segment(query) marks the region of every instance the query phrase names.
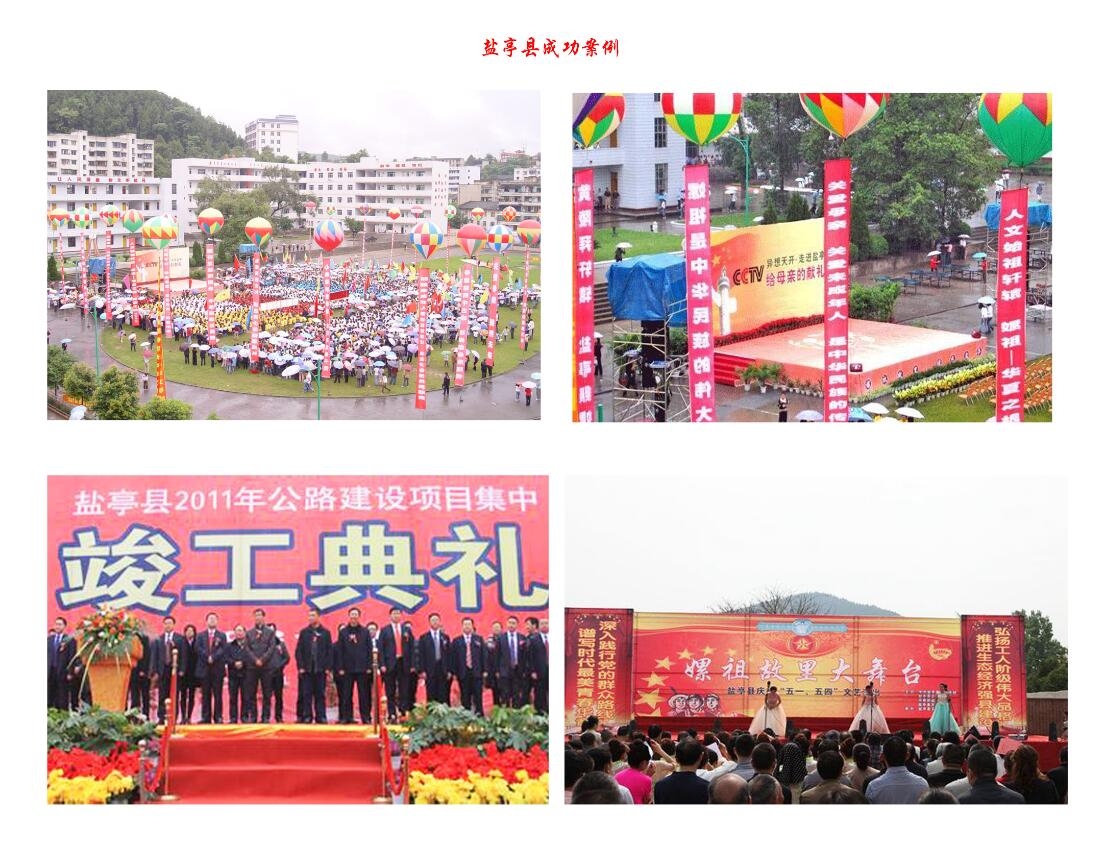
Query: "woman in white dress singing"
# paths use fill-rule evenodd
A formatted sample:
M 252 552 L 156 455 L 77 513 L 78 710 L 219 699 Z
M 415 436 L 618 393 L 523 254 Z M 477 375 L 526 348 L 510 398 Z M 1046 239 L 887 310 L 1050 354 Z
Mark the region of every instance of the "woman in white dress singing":
M 769 684 L 764 699 L 763 706 L 759 708 L 749 728 L 749 733 L 754 736 L 770 729 L 776 736 L 784 736 L 786 729 L 786 715 L 781 704 L 781 699 L 778 689 Z
M 864 730 L 865 733 L 874 732 L 880 734 L 890 734 L 887 722 L 879 706 L 879 691 L 871 681 L 863 691 L 863 704 L 852 720 L 849 731 Z M 861 724 L 864 719 L 865 725 Z

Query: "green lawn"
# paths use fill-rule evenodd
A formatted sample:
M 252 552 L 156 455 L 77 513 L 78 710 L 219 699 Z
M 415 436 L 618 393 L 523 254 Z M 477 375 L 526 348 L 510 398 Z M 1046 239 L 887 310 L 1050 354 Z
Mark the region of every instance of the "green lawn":
M 613 260 L 617 242 L 629 242 L 634 247 L 626 251 L 626 257 L 630 258 L 644 255 L 678 251 L 682 250 L 683 235 L 673 234 L 653 233 L 649 231 L 642 231 L 619 229 L 615 236 L 609 229 L 597 229 L 596 235 L 595 261 Z
M 968 404 L 957 395 L 950 395 L 925 402 L 915 408 L 922 412 L 927 422 L 984 422 L 994 415 L 994 405 L 988 401 L 974 401 Z M 1025 422 L 1048 422 L 1052 421 L 1051 410 L 1026 413 Z

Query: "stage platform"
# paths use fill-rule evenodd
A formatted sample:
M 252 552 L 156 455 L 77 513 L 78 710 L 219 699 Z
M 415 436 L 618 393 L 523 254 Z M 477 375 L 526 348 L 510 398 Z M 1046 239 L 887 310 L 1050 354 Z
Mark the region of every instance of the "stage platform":
M 963 334 L 882 322 L 850 320 L 850 364 L 861 364 L 862 371 L 848 373 L 850 395 L 856 395 L 882 387 L 899 378 L 956 360 L 974 358 L 986 352 L 986 340 Z M 756 339 L 724 345 L 716 349 L 716 378 L 718 382 L 734 385 L 742 368 L 754 362 L 767 362 L 780 364 L 787 379 L 814 384 L 825 380 L 824 366 L 823 325 L 819 324 Z

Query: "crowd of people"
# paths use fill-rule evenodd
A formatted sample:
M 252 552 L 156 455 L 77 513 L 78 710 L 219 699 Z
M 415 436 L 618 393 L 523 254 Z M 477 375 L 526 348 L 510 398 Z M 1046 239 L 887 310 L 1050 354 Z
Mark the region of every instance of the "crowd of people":
M 323 625 L 318 610 L 309 609 L 306 624 L 289 643 L 283 631 L 267 621 L 264 609 L 256 608 L 251 629 L 239 624 L 227 632 L 220 629 L 218 614 L 210 612 L 201 631 L 189 623 L 179 633 L 174 616 L 164 617 L 160 634 L 142 636 L 142 652 L 131 672 L 128 704 L 150 718 L 154 696 L 157 721 L 164 723 L 168 714 L 173 662 L 175 666 L 177 722 L 222 723 L 284 722 L 285 670 L 297 670 L 297 695 L 294 722 L 329 723 L 328 688 L 334 686 L 338 723 L 377 723 L 379 700 L 374 694 L 375 677 L 382 677 L 390 722 L 404 717 L 419 702 L 458 703 L 483 716 L 486 694 L 492 706 L 521 707 L 531 703 L 543 715 L 548 709 L 548 620 L 529 616 L 522 625 L 516 616 L 492 623 L 489 635 L 477 633 L 475 619 L 463 617 L 460 628 L 447 633 L 437 612 L 427 616 L 427 626 L 418 636 L 400 608 L 391 608 L 387 623 L 363 622 L 360 608 L 354 607 L 334 632 Z M 93 701 L 73 635 L 68 634 L 66 618 L 58 617 L 48 639 L 48 707 L 71 710 Z
M 675 737 L 656 724 L 643 731 L 633 727 L 601 728 L 596 717 L 590 717 L 579 732 L 567 735 L 564 756 L 565 802 L 578 804 L 782 804 L 1067 803 L 1067 744 L 1061 749 L 1059 767 L 1042 772 L 1037 751 L 1026 743 L 1004 754 L 997 753 L 997 744 L 955 732 L 928 732 L 919 742 L 912 731 L 889 733 L 832 730 L 814 735 L 805 728 L 780 739 L 770 728 L 754 735 L 746 731 L 682 731 Z

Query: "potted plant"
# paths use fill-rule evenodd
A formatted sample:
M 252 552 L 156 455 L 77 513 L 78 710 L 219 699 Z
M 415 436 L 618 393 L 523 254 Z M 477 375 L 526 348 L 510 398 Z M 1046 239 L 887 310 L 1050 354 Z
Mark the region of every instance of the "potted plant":
M 745 391 L 750 391 L 751 384 L 761 382 L 763 373 L 760 365 L 754 363 L 744 368 L 742 374 Z
M 108 710 L 125 711 L 131 670 L 134 660 L 142 655 L 143 647 L 139 634 L 142 630 L 142 623 L 136 616 L 122 609 L 101 608 L 80 621 L 76 629 L 81 639 L 76 655 L 85 665 L 83 681 L 91 681 L 92 696 L 96 704 Z
M 768 386 L 781 379 L 783 367 L 779 364 L 773 363 L 766 363 L 759 366 L 760 378 L 760 392 L 766 393 Z

